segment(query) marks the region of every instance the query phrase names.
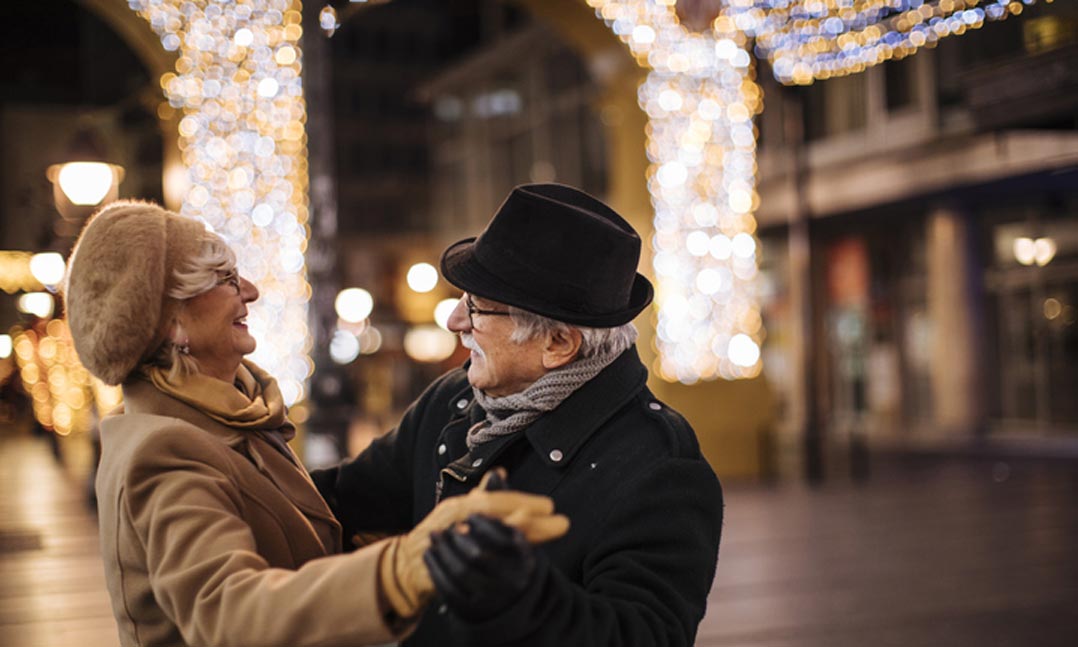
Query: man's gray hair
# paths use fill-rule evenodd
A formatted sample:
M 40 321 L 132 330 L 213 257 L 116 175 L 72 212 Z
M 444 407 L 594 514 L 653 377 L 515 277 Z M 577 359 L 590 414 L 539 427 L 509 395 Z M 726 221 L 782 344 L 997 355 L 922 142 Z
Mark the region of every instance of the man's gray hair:
M 510 305 L 508 309 L 515 326 L 510 338 L 514 343 L 521 343 L 539 336 L 560 331 L 566 332 L 574 328 L 581 332 L 582 338 L 579 354 L 579 358 L 588 358 L 593 356 L 610 354 L 628 347 L 635 343 L 638 333 L 634 325 L 630 322 L 619 326 L 607 328 L 594 328 L 575 325 L 562 322 L 517 308 Z

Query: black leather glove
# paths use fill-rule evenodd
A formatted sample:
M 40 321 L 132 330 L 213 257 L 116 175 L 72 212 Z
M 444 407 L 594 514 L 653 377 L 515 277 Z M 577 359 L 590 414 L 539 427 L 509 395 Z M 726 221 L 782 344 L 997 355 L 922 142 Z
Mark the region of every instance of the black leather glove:
M 466 620 L 479 621 L 493 617 L 506 609 L 520 597 L 529 585 L 536 568 L 536 552 L 519 531 L 491 518 L 472 514 L 465 528 L 457 527 L 432 534 L 430 547 L 423 556 L 436 590 L 451 610 Z

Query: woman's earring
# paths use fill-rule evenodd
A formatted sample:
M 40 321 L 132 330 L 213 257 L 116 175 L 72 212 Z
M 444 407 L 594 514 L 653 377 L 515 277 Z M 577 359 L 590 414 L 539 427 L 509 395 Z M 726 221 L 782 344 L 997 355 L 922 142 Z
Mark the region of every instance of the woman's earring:
M 178 353 L 184 355 L 190 355 L 189 338 L 183 331 L 178 322 L 176 325 L 176 334 L 172 342 Z

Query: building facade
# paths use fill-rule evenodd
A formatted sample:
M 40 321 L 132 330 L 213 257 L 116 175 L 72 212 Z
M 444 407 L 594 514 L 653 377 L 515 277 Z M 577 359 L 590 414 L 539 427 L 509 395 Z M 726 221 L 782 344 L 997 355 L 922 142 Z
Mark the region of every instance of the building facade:
M 1057 3 L 1028 7 L 1022 16 L 953 38 L 908 58 L 798 89 L 765 84 L 765 110 L 760 120 L 759 192 L 766 321 L 765 371 L 780 401 L 779 427 L 783 446 L 801 451 L 805 433 L 815 434 L 821 461 L 856 446 L 941 448 L 1015 444 L 1051 453 L 1078 442 L 1078 413 L 1073 396 L 1078 378 L 1078 14 L 1074 6 Z

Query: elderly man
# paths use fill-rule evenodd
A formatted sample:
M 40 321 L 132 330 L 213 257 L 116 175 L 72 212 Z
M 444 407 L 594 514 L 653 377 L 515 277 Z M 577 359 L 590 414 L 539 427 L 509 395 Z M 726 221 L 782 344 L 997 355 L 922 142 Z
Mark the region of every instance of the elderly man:
M 542 547 L 531 547 L 505 525 L 474 517 L 468 528 L 435 535 L 425 560 L 442 599 L 431 606 L 407 645 L 602 645 L 692 645 L 715 571 L 723 511 L 720 484 L 700 452 L 693 430 L 680 415 L 656 399 L 646 387 L 647 372 L 637 356 L 632 319 L 653 300 L 649 280 L 636 272 L 642 242 L 630 225 L 606 205 L 581 191 L 563 185 L 543 184 L 516 187 L 480 236 L 455 243 L 444 252 L 441 263 L 444 278 L 465 292 L 448 322 L 471 353 L 470 362 L 438 379 L 408 410 L 398 428 L 376 441 L 356 459 L 312 476 L 349 534 L 409 529 L 441 499 L 466 493 L 492 468 L 505 467 L 511 488 L 552 496 L 558 510 L 572 520 L 568 535 Z

